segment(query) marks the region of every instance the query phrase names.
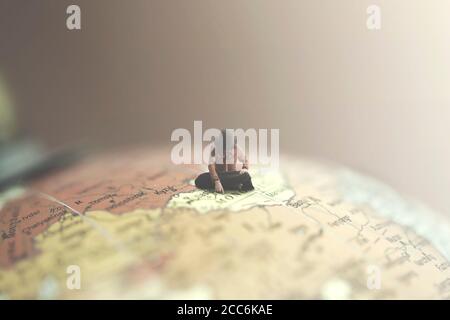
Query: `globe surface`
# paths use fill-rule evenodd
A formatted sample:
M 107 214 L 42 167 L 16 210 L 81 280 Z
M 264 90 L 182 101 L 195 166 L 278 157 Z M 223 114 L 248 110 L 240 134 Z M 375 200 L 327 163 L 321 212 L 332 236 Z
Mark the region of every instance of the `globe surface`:
M 450 298 L 449 242 L 450 228 L 447 220 L 418 203 L 403 197 L 385 185 L 340 166 L 296 157 L 282 156 L 279 170 L 271 171 L 252 167 L 250 171 L 256 190 L 246 193 L 228 192 L 223 195 L 196 189 L 192 180 L 205 169 L 200 166 L 171 164 L 169 151 L 162 149 L 142 149 L 110 153 L 89 157 L 70 167 L 41 178 L 28 185 L 11 188 L 0 195 L 0 297 L 5 299 L 26 298 L 36 299 L 71 298 L 242 299 L 369 299 Z

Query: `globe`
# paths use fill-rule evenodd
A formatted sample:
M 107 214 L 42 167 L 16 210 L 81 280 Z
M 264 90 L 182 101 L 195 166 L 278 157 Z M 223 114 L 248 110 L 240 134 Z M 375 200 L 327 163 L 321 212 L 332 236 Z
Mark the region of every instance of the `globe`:
M 7 89 L 6 85 L 3 79 L 0 74 L 0 144 L 6 142 L 12 138 L 15 132 L 15 121 L 14 106 L 9 93 Z
M 228 192 L 221 194 L 194 188 L 193 179 L 206 169 L 200 166 L 171 164 L 169 151 L 165 149 L 142 148 L 133 150 L 122 150 L 89 156 L 66 168 L 49 173 L 32 182 L 7 189 L 0 195 L 0 297 L 4 299 L 127 299 L 131 298 L 162 299 L 448 299 L 450 292 L 449 243 L 449 223 L 443 216 L 400 194 L 384 184 L 342 166 L 313 159 L 286 155 L 281 157 L 279 170 L 271 170 L 253 166 L 249 169 L 256 190 L 249 192 Z

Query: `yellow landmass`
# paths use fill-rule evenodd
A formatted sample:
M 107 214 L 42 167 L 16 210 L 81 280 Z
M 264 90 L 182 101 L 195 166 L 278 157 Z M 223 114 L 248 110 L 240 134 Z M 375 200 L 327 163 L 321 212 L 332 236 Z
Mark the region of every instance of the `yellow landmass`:
M 276 170 L 252 170 L 250 172 L 255 190 L 250 192 L 227 192 L 224 194 L 200 190 L 196 190 L 191 192 L 180 193 L 173 196 L 167 205 L 168 208 L 185 208 L 194 209 L 198 212 L 205 213 L 216 210 L 226 210 L 235 212 L 244 210 L 259 206 L 269 206 L 278 205 L 294 196 L 294 191 L 286 185 L 286 182 L 281 172 Z

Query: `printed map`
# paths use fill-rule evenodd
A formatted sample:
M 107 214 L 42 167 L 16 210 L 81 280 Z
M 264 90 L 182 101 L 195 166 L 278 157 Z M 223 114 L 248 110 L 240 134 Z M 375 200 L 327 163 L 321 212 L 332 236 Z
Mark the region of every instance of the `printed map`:
M 151 149 L 106 154 L 86 159 L 72 167 L 45 177 L 29 185 L 11 188 L 0 195 L 0 299 L 88 299 L 111 298 L 194 299 L 409 299 L 417 298 L 444 299 L 450 298 L 450 228 L 447 220 L 418 203 L 403 197 L 385 185 L 340 166 L 294 157 L 282 157 L 279 171 L 250 168 L 256 190 L 248 193 L 228 192 L 223 195 L 195 189 L 193 179 L 206 169 L 199 166 L 176 166 L 171 164 L 168 151 Z M 71 265 L 79 269 L 81 284 L 79 289 L 69 287 Z

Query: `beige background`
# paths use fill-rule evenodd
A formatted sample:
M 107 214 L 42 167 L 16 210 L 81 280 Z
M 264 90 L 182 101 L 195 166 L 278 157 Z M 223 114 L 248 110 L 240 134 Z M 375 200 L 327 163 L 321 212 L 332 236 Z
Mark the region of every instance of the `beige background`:
M 204 120 L 206 127 L 280 128 L 281 151 L 323 157 L 343 163 L 375 176 L 404 192 L 425 201 L 433 207 L 450 214 L 450 155 L 448 139 L 450 134 L 450 1 L 396 0 L 391 1 L 337 0 L 171 1 L 122 1 L 0 0 L 0 67 L 14 94 L 22 129 L 54 146 L 82 140 L 105 147 L 143 142 L 168 144 L 171 131 L 179 127 L 192 128 L 194 120 Z M 80 4 L 82 11 L 82 31 L 70 32 L 65 27 L 65 8 L 72 3 Z M 382 10 L 382 30 L 373 32 L 366 29 L 366 8 L 371 3 L 380 5 Z

